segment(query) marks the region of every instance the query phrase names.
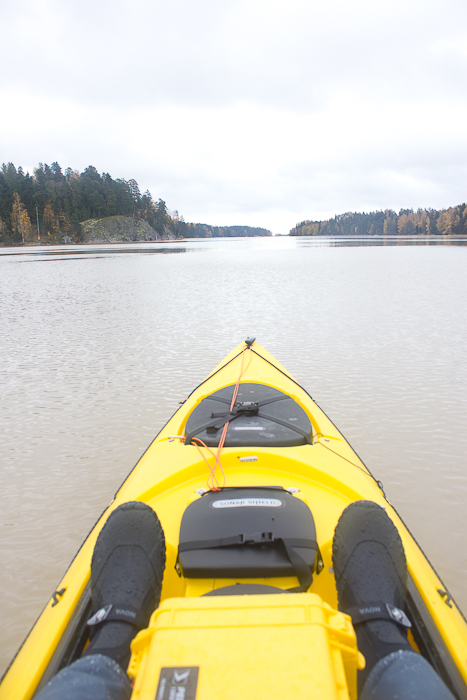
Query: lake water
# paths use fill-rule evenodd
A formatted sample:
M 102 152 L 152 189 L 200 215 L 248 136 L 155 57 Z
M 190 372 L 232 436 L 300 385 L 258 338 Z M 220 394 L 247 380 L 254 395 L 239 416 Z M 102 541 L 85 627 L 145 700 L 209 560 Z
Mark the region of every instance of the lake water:
M 148 244 L 0 249 L 0 343 L 1 347 L 0 500 L 0 671 L 4 668 L 50 596 L 76 550 L 135 462 L 181 401 L 233 347 L 251 334 L 279 359 L 328 414 L 376 476 L 463 611 L 467 612 L 467 428 L 467 241 L 427 239 L 383 240 L 278 238 L 202 240 Z

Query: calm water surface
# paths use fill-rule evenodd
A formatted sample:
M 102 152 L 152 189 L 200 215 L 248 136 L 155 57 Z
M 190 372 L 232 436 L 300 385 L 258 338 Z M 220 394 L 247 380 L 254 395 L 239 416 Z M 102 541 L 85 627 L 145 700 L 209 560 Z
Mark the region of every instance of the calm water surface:
M 180 402 L 232 348 L 251 334 L 291 371 L 338 426 L 377 478 L 461 607 L 467 612 L 467 471 L 466 466 L 467 242 L 408 239 L 402 241 L 275 238 L 207 240 L 125 246 L 0 249 L 0 343 L 1 347 L 0 500 L 0 669 L 4 668 L 46 602 L 76 550 L 134 463 Z

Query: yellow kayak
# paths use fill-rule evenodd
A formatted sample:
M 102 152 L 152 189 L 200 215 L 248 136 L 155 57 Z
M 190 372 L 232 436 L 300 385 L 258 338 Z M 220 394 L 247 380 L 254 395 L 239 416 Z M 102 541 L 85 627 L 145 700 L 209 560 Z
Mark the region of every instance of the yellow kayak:
M 5 675 L 0 686 L 0 700 L 30 700 L 57 672 L 78 658 L 86 644 L 91 606 L 90 564 L 95 542 L 110 513 L 124 502 L 141 501 L 155 509 L 165 532 L 167 555 L 161 601 L 150 622 L 133 640 L 128 674 L 134 682 L 132 700 L 155 700 L 164 668 L 199 668 L 196 700 L 240 698 L 320 698 L 324 700 L 356 698 L 356 671 L 364 665 L 350 617 L 337 610 L 337 596 L 332 561 L 333 535 L 341 513 L 350 503 L 364 499 L 381 505 L 395 525 L 404 545 L 409 572 L 407 613 L 413 625 L 408 637 L 412 647 L 429 661 L 457 698 L 467 698 L 467 623 L 401 519 L 385 497 L 381 486 L 322 410 L 284 368 L 252 338 L 234 349 L 203 383 L 195 389 L 149 446 L 81 547 Z M 279 542 L 288 556 L 275 557 L 274 538 Z M 244 587 L 239 596 L 230 586 Z

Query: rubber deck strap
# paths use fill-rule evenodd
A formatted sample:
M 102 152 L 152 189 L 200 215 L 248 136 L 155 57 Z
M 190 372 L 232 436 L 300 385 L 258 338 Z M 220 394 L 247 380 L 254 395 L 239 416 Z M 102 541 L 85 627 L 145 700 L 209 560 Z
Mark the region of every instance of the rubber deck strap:
M 316 540 L 297 538 L 274 538 L 269 540 L 253 541 L 248 539 L 251 535 L 246 535 L 240 534 L 240 535 L 219 539 L 191 541 L 179 544 L 178 550 L 177 563 L 178 565 L 180 554 L 187 551 L 193 551 L 207 549 L 212 549 L 236 546 L 262 546 L 266 545 L 271 546 L 278 544 L 283 547 L 285 554 L 292 566 L 294 573 L 297 576 L 300 586 L 288 590 L 290 592 L 305 592 L 311 586 L 313 579 L 312 571 L 310 567 L 300 554 L 295 551 L 294 547 L 304 547 L 319 551 L 319 548 Z

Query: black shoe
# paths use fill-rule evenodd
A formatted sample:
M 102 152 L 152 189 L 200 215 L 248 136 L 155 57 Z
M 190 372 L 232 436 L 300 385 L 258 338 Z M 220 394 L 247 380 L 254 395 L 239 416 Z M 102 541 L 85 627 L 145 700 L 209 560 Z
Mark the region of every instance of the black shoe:
M 404 550 L 398 531 L 383 509 L 375 503 L 368 501 L 357 501 L 345 509 L 340 518 L 336 528 L 333 543 L 333 565 L 338 595 L 338 606 L 340 610 L 350 615 L 356 631 L 358 647 L 366 658 L 366 668 L 358 673 L 358 686 L 360 691 L 369 672 L 380 659 L 397 650 L 413 650 L 407 640 L 407 628 L 411 625 L 404 611 L 407 581 L 407 568 Z
M 94 550 L 91 566 L 92 618 L 87 622 L 91 629 L 90 642 L 83 655 L 102 654 L 111 657 L 125 669 L 129 662 L 131 641 L 139 630 L 147 627 L 151 614 L 159 604 L 166 556 L 164 533 L 156 513 L 148 506 L 140 502 L 129 502 L 122 505 L 112 512 L 99 535 Z

